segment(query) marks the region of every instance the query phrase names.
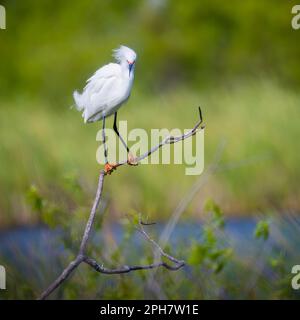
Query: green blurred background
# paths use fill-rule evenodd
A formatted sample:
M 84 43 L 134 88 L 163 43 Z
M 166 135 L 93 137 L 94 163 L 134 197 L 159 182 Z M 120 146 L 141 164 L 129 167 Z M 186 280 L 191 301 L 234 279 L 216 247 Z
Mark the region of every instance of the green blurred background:
M 219 1 L 215 0 L 187 1 L 156 0 L 122 1 L 90 1 L 10 0 L 1 2 L 7 10 L 7 30 L 0 30 L 0 209 L 0 229 L 15 225 L 32 224 L 42 221 L 39 213 L 31 210 L 26 201 L 26 191 L 33 184 L 48 198 L 57 203 L 70 203 L 70 196 L 65 190 L 67 181 L 78 181 L 92 197 L 85 202 L 90 203 L 94 192 L 99 166 L 95 160 L 95 153 L 99 144 L 95 137 L 101 123 L 84 125 L 80 114 L 71 108 L 73 90 L 83 88 L 85 80 L 98 68 L 111 60 L 111 50 L 122 44 L 132 47 L 138 54 L 134 87 L 129 102 L 119 113 L 119 120 L 128 120 L 128 128 L 189 128 L 196 122 L 197 106 L 201 105 L 206 124 L 205 139 L 205 159 L 206 167 L 212 162 L 220 144 L 226 141 L 219 165 L 231 170 L 221 170 L 210 178 L 186 211 L 183 219 L 201 216 L 203 201 L 212 196 L 229 216 L 251 215 L 271 209 L 282 213 L 299 211 L 299 190 L 300 168 L 299 141 L 300 31 L 293 30 L 291 25 L 293 1 L 271 0 Z M 122 167 L 110 177 L 106 184 L 105 195 L 109 201 L 110 218 L 114 219 L 133 209 L 146 214 L 152 219 L 167 219 L 178 202 L 199 177 L 184 175 L 184 166 L 149 165 L 134 168 Z
M 119 120 L 128 120 L 128 129 L 143 128 L 149 132 L 153 128 L 191 128 L 198 119 L 197 106 L 201 106 L 205 122 L 205 172 L 199 176 L 185 176 L 185 165 L 141 165 L 137 167 L 121 167 L 105 180 L 104 197 L 94 225 L 95 232 L 87 253 L 110 268 L 126 264 L 145 264 L 153 262 L 151 247 L 139 238 L 129 217 L 142 213 L 144 218 L 158 223 L 147 231 L 158 240 L 168 220 L 180 202 L 180 219 L 165 248 L 167 252 L 188 262 L 186 268 L 173 273 L 163 269 L 105 277 L 81 266 L 70 280 L 50 297 L 61 299 L 111 298 L 249 299 L 299 298 L 299 292 L 291 288 L 291 267 L 299 262 L 300 156 L 299 152 L 300 84 L 300 30 L 293 30 L 291 9 L 298 1 L 274 0 L 219 1 L 215 0 L 184 1 L 166 0 L 90 1 L 10 0 L 1 2 L 7 12 L 7 29 L 0 31 L 0 262 L 7 270 L 7 291 L 1 291 L 0 299 L 35 299 L 77 254 L 80 240 L 94 195 L 100 166 L 96 161 L 96 152 L 100 142 L 95 140 L 102 123 L 84 125 L 80 113 L 69 107 L 73 104 L 72 91 L 83 88 L 86 80 L 97 69 L 112 60 L 111 51 L 122 44 L 132 47 L 138 54 L 133 92 L 128 102 L 118 113 Z M 219 160 L 215 171 L 211 170 L 217 156 Z M 112 127 L 112 118 L 106 124 Z

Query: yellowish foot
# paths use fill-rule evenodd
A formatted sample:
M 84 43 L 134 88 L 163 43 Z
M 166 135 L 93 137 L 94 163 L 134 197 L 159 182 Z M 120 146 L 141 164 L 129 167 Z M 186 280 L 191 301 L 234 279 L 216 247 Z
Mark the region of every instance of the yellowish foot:
M 128 154 L 128 158 L 127 162 L 128 164 L 133 166 L 137 166 L 138 164 L 137 158 L 133 156 L 133 155 L 130 151 Z
M 116 164 L 106 163 L 104 167 L 105 174 L 109 174 L 109 175 L 115 170 L 116 170 L 117 165 Z

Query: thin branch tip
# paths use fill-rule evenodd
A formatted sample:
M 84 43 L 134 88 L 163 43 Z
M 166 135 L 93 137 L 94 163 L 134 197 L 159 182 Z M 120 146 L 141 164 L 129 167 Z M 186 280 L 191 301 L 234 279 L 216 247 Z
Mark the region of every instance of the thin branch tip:
M 141 223 L 140 221 L 141 225 L 146 226 L 156 225 L 156 222 L 151 222 L 149 223 L 141 221 Z
M 200 121 L 200 125 L 203 121 L 202 112 L 200 105 L 198 108 L 199 112 Z

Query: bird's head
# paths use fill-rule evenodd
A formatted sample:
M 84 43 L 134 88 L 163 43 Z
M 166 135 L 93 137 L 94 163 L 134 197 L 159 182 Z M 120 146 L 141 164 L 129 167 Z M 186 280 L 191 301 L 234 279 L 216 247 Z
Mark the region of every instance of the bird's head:
M 122 45 L 117 49 L 114 50 L 113 53 L 114 58 L 120 63 L 127 66 L 129 71 L 129 75 L 134 67 L 137 56 L 135 52 L 131 49 L 128 47 Z

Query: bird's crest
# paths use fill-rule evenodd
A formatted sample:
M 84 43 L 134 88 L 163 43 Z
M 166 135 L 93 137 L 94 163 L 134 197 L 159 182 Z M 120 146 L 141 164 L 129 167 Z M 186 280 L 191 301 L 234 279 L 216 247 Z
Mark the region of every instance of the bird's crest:
M 122 45 L 118 48 L 113 50 L 113 57 L 119 62 L 120 62 L 125 59 L 131 61 L 135 61 L 136 59 L 136 54 L 133 50 L 126 46 Z

